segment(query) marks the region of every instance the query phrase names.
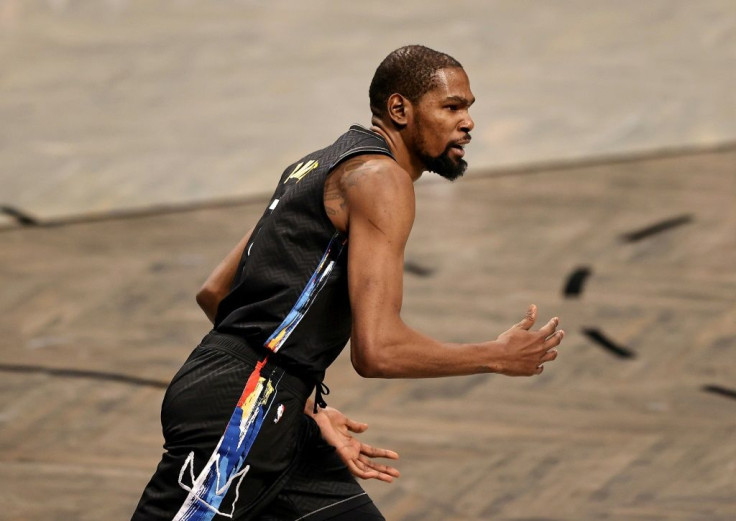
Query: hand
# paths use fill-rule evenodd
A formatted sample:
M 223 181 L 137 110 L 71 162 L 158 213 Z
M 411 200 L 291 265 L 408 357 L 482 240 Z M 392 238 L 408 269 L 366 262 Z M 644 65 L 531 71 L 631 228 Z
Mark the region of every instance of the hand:
M 368 424 L 356 422 L 348 418 L 338 410 L 331 407 L 320 408 L 318 413 L 311 415 L 318 425 L 323 438 L 336 449 L 339 456 L 354 476 L 364 479 L 376 479 L 390 483 L 400 476 L 399 471 L 392 467 L 375 462 L 372 458 L 386 458 L 394 460 L 400 458 L 396 452 L 385 449 L 375 448 L 357 440 L 349 432 L 362 433 L 368 428 Z
M 499 365 L 499 373 L 511 376 L 529 376 L 541 374 L 544 368 L 543 363 L 557 359 L 558 353 L 556 347 L 560 344 L 564 336 L 564 330 L 556 330 L 559 323 L 558 317 L 553 318 L 544 326 L 536 331 L 529 331 L 536 321 L 537 307 L 531 304 L 524 319 L 499 336 L 497 341 L 501 344 L 503 353 Z

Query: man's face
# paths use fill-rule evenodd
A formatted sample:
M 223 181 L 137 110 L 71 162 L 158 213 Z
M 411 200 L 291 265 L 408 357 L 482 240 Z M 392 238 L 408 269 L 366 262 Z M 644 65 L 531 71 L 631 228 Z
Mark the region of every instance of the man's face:
M 414 106 L 414 136 L 415 152 L 426 168 L 450 180 L 454 180 L 462 175 L 468 166 L 464 158 L 464 146 L 470 142 L 471 137 L 469 133 L 474 127 L 474 123 L 469 114 L 469 107 L 474 103 L 475 99 L 470 89 L 468 77 L 462 68 L 448 68 L 439 70 L 436 74 L 438 86 L 423 95 Z

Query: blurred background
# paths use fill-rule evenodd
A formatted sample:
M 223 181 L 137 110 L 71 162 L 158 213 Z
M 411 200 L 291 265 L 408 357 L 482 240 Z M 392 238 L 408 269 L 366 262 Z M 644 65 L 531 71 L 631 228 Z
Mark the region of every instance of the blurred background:
M 618 0 L 395 2 L 127 0 L 0 0 L 0 469 L 0 520 L 128 519 L 161 454 L 159 412 L 165 385 L 209 327 L 193 298 L 204 278 L 260 215 L 282 169 L 301 155 L 330 143 L 352 123 L 369 124 L 367 85 L 384 55 L 405 44 L 419 43 L 451 54 L 465 66 L 477 101 L 471 110 L 476 124 L 466 177 L 452 185 L 430 175 L 418 182 L 418 219 L 407 251 L 404 319 L 422 331 L 449 342 L 492 338 L 520 319 L 529 303 L 539 304 L 541 321 L 558 314 L 568 334 L 559 359 L 538 378 L 469 377 L 426 381 L 367 381 L 355 376 L 345 355 L 329 371 L 330 404 L 371 425 L 365 440 L 400 452 L 402 477 L 394 484 L 364 484 L 389 520 L 733 520 L 736 516 L 736 5 L 732 0 Z

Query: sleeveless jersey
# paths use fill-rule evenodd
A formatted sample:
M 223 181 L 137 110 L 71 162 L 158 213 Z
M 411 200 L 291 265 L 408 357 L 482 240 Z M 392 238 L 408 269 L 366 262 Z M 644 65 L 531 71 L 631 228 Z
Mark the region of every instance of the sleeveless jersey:
M 257 224 L 243 252 L 230 292 L 220 303 L 215 322 L 215 331 L 242 337 L 250 346 L 261 346 L 278 355 L 270 357 L 286 367 L 321 382 L 325 370 L 337 357 L 349 339 L 352 325 L 347 283 L 347 237 L 336 229 L 324 210 L 324 186 L 327 175 L 340 163 L 354 156 L 366 154 L 382 154 L 393 157 L 387 143 L 379 135 L 355 124 L 331 146 L 310 154 L 288 167 L 283 173 L 267 208 Z

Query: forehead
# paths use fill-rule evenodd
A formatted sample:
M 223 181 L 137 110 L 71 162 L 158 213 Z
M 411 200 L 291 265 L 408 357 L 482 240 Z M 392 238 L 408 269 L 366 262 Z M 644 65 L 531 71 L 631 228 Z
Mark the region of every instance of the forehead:
M 475 98 L 470 88 L 469 79 L 464 69 L 456 67 L 439 69 L 435 74 L 436 86 L 425 94 L 421 100 L 434 101 L 442 101 L 449 98 L 454 98 L 466 100 L 470 105 L 474 102 Z

